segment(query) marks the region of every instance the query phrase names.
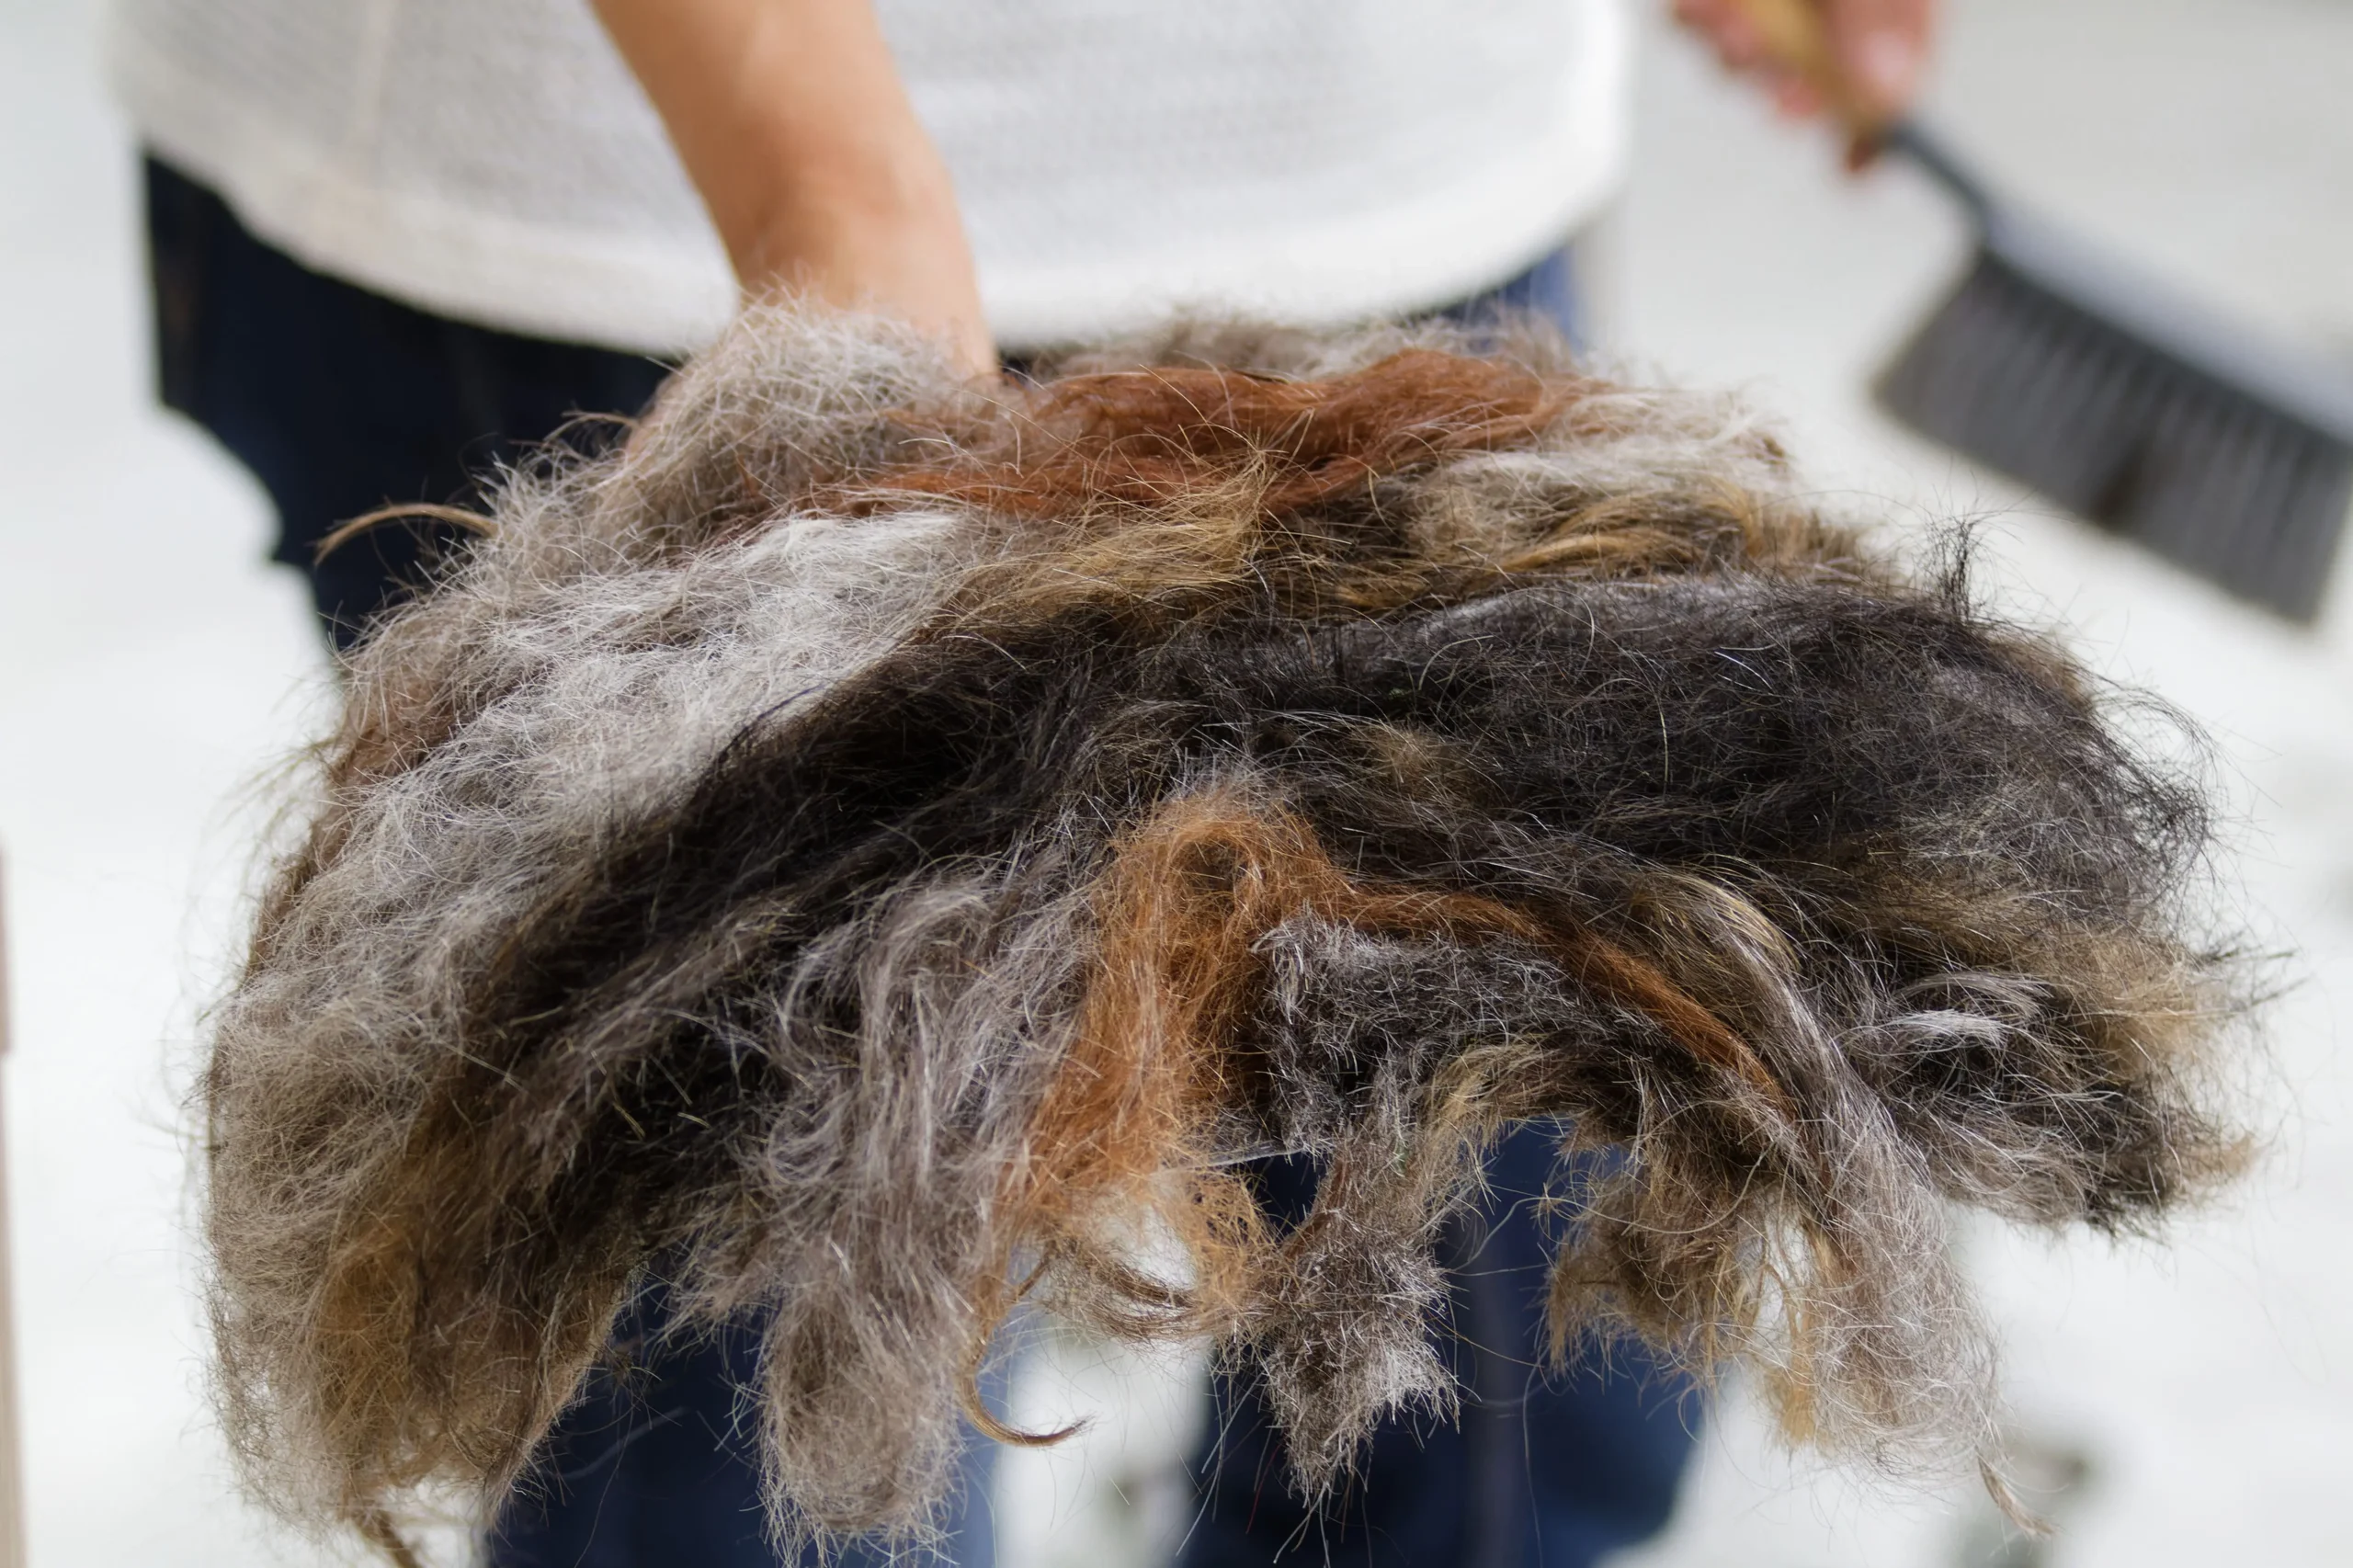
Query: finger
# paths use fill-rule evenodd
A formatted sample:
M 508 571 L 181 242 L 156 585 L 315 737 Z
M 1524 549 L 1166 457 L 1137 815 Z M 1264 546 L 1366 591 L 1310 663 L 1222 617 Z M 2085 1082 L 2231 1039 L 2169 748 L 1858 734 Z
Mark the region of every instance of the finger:
M 1773 100 L 1778 112 L 1787 119 L 1796 120 L 1810 119 L 1823 113 L 1826 106 L 1821 91 L 1811 83 L 1796 76 L 1781 76 L 1775 79 L 1772 90 Z
M 1737 71 L 1752 70 L 1764 61 L 1764 39 L 1741 6 L 1731 0 L 1677 0 L 1673 10 L 1677 19 L 1710 43 L 1724 65 Z
M 1827 0 L 1824 9 L 1834 51 L 1841 72 L 1864 110 L 1880 119 L 1891 119 L 1903 114 L 1916 95 L 1924 75 L 1935 18 L 1936 0 Z

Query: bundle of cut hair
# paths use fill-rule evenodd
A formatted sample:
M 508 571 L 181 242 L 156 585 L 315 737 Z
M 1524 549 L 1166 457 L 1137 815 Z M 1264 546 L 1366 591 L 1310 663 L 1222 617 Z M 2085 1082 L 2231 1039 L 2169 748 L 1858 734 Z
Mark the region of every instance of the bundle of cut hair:
M 381 1533 L 416 1488 L 513 1486 L 640 1291 L 664 1290 L 679 1324 L 764 1324 L 759 1411 L 775 1523 L 786 1537 L 920 1531 L 948 1488 L 990 1336 L 1023 1302 L 1125 1336 L 1210 1335 L 1264 1380 L 1303 1488 L 1327 1486 L 1384 1414 L 1448 1405 L 1435 1233 L 1478 1189 L 1481 1151 L 1507 1124 L 1550 1118 L 1579 1160 L 1549 1307 L 1556 1342 L 1631 1332 L 1696 1369 L 1749 1364 L 1794 1438 L 1880 1461 L 1981 1453 L 1991 1433 L 1987 1339 L 1947 1252 L 1955 1204 L 2046 1226 L 2138 1224 L 2225 1173 L 2238 1147 L 2200 1090 L 2232 1000 L 2187 906 L 2208 833 L 2196 778 L 2134 741 L 2109 697 L 2050 641 L 1990 619 L 1952 568 L 1907 574 L 1805 503 L 1777 445 L 1734 403 L 1592 380 L 1540 335 L 1189 328 L 997 383 L 961 379 L 925 345 L 872 324 L 771 306 L 680 373 L 624 440 L 506 478 L 478 543 L 355 653 L 304 837 L 276 873 L 202 1078 L 221 1386 L 232 1436 L 272 1496 Z M 1236 1165 L 1271 1152 L 1312 1153 L 1323 1176 L 1304 1223 L 1269 1223 Z

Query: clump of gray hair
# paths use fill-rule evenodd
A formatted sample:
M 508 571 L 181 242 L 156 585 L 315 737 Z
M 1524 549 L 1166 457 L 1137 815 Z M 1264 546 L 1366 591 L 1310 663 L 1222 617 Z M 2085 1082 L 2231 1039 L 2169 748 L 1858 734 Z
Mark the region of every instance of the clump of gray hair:
M 1632 1332 L 1694 1369 L 1754 1365 L 1792 1438 L 1887 1463 L 1990 1451 L 1992 1358 L 1946 1241 L 1957 1203 L 2041 1226 L 2139 1227 L 2228 1173 L 2240 1146 L 2199 1088 L 2235 1008 L 2227 965 L 2197 939 L 2187 909 L 2209 830 L 2199 783 L 2128 741 L 2110 697 L 2053 642 L 1985 615 L 1958 571 L 1904 574 L 1800 496 L 1779 446 L 1736 402 L 1603 382 L 1540 335 L 1193 327 L 983 384 L 876 324 L 769 306 L 680 373 L 623 442 L 509 476 L 476 544 L 350 656 L 342 728 L 322 745 L 306 835 L 276 872 L 201 1080 L 220 1389 L 247 1472 L 290 1509 L 354 1522 L 381 1541 L 416 1488 L 460 1483 L 490 1506 L 520 1478 L 637 1293 L 659 1284 L 694 1324 L 764 1324 L 762 1415 L 773 1519 L 786 1539 L 921 1533 L 952 1481 L 962 1421 L 991 1423 L 970 1392 L 991 1334 L 1022 1300 L 1139 1339 L 1209 1334 L 1266 1377 L 1302 1487 L 1328 1486 L 1384 1414 L 1453 1397 L 1429 1334 L 1448 1303 L 1431 1245 L 1506 1125 L 1557 1118 L 1589 1161 L 1552 1289 L 1555 1337 Z M 1276 1150 L 1313 1153 L 1324 1175 L 1310 1218 L 1280 1232 L 1257 1212 L 1234 1163 Z M 1182 1278 L 1139 1262 L 1147 1236 L 1181 1244 Z

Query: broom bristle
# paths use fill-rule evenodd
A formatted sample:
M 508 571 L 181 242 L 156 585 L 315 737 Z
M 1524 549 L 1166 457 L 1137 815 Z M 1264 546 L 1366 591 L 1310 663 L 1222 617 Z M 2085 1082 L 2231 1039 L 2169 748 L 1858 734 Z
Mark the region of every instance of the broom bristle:
M 2251 343 L 2229 327 L 2085 257 L 2067 256 L 2046 236 L 2028 244 L 1996 230 L 1949 301 L 1930 318 L 1879 380 L 1880 402 L 1904 422 L 2235 594 L 2302 623 L 2316 617 L 2353 491 L 2353 378 Z

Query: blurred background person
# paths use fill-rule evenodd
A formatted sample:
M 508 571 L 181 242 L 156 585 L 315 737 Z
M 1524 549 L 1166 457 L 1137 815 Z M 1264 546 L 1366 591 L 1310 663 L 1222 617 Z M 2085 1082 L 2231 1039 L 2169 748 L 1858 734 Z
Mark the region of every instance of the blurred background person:
M 278 513 L 278 559 L 307 573 L 321 623 L 342 644 L 419 579 L 446 539 L 426 523 L 378 528 L 322 554 L 338 524 L 391 502 L 462 500 L 473 474 L 563 433 L 576 414 L 641 409 L 672 362 L 717 334 L 744 294 L 778 287 L 910 322 L 972 367 L 1205 308 L 1323 323 L 1518 307 L 1585 332 L 1575 241 L 1614 199 L 1628 154 L 1629 25 L 1616 0 L 119 0 L 110 45 L 116 83 L 143 140 L 159 389 L 258 476 Z M 1530 1129 L 1498 1152 L 1490 1212 L 1455 1236 L 1457 1369 L 1470 1396 L 1458 1428 L 1392 1423 L 1344 1503 L 1320 1517 L 1286 1492 L 1279 1440 L 1252 1388 L 1219 1383 L 1187 1565 L 1267 1562 L 1280 1546 L 1381 1562 L 1578 1565 L 1654 1532 L 1667 1517 L 1697 1418 L 1674 1382 L 1634 1357 L 1539 1373 L 1544 1244 L 1533 1210 L 1552 1167 L 1551 1139 Z M 661 1346 L 659 1301 L 648 1301 L 621 1333 L 645 1344 L 645 1376 L 594 1388 L 550 1443 L 548 1466 L 487 1545 L 497 1564 L 765 1563 L 753 1457 L 733 1407 L 757 1346 L 751 1328 L 705 1346 Z M 1931 0 L 1823 0 L 1841 63 L 1864 97 L 1893 112 L 1911 97 L 1927 55 Z M 1735 0 L 1678 0 L 1675 11 L 1795 115 L 1819 109 L 1812 90 L 1774 72 Z M 976 1445 L 953 1560 L 987 1563 L 986 1449 Z M 1313 1199 L 1313 1171 L 1288 1160 L 1256 1173 L 1270 1211 L 1296 1218 Z

